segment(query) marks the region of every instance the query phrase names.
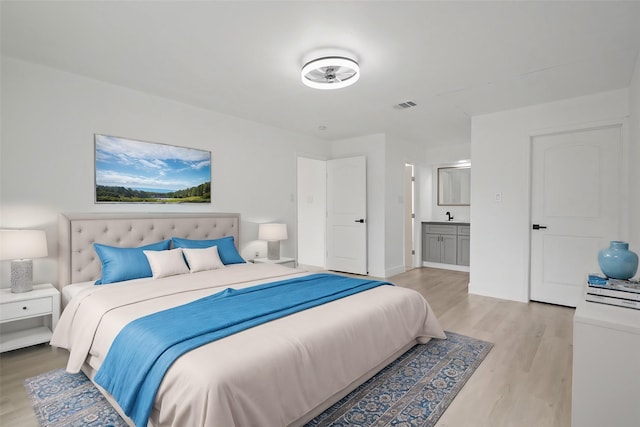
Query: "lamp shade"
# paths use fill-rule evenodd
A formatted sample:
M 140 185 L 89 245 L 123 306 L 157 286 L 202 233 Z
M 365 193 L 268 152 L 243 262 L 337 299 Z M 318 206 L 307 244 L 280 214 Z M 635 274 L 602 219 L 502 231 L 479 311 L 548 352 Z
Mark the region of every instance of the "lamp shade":
M 285 240 L 288 238 L 286 224 L 272 223 L 267 224 L 260 224 L 259 227 L 258 240 L 274 241 L 278 241 Z
M 46 233 L 41 230 L 12 230 L 2 229 L 0 232 L 0 260 L 8 260 L 31 259 L 35 258 L 46 257 L 48 253 L 47 248 Z

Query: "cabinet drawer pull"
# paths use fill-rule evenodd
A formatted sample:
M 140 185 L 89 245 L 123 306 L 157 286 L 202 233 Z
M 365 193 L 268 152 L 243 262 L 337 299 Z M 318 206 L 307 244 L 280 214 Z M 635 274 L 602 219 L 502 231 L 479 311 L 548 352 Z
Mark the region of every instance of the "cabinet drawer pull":
M 28 308 L 25 306 L 22 307 L 23 310 L 27 310 Z

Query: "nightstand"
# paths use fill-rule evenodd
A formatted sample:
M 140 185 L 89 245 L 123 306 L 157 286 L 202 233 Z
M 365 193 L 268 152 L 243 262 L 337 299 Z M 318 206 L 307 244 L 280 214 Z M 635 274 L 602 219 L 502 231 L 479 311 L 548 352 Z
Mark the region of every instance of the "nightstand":
M 295 268 L 296 266 L 296 262 L 294 258 L 290 258 L 282 257 L 280 258 L 275 260 L 271 260 L 267 258 L 256 258 L 252 261 L 255 263 L 265 263 L 280 264 L 288 267 Z
M 60 315 L 60 292 L 50 284 L 34 285 L 32 291 L 21 293 L 12 293 L 9 288 L 0 289 L 0 352 L 3 352 L 46 342 L 51 339 L 52 331 L 55 327 Z

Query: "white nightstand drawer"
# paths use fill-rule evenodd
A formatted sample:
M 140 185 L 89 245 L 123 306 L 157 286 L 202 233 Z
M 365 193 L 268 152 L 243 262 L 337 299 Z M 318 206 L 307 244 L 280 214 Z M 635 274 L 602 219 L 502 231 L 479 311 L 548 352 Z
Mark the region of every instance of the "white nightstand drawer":
M 294 258 L 290 258 L 282 257 L 281 258 L 273 260 L 271 260 L 267 258 L 256 258 L 252 261 L 257 264 L 263 263 L 272 264 L 279 264 L 287 267 L 294 268 L 296 267 L 296 262 Z
M 3 304 L 0 313 L 0 321 L 5 321 L 47 314 L 51 313 L 53 308 L 51 297 L 47 297 L 43 298 L 40 298 L 28 300 L 12 302 Z

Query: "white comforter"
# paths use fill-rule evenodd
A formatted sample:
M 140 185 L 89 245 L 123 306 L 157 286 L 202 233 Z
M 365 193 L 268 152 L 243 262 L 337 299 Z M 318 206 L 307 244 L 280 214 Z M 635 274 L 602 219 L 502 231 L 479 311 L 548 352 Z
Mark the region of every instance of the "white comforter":
M 200 426 L 286 426 L 304 419 L 312 410 L 380 364 L 411 342 L 425 342 L 432 337 L 445 338 L 444 333 L 425 299 L 415 291 L 400 287 L 382 286 L 256 327 L 195 349 L 179 358 L 168 371 L 159 389 L 149 425 Z M 303 271 L 270 264 L 232 265 L 222 269 L 159 279 L 141 279 L 124 283 L 93 287 L 77 295 L 64 310 L 51 341 L 51 345 L 68 349 L 71 353 L 66 370 L 77 373 L 86 361 L 94 371 L 99 368 L 114 338 L 125 325 L 136 318 L 209 295 L 228 287 L 239 288 L 308 273 Z

